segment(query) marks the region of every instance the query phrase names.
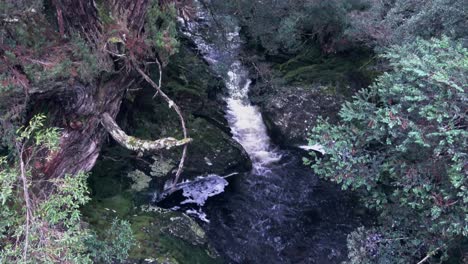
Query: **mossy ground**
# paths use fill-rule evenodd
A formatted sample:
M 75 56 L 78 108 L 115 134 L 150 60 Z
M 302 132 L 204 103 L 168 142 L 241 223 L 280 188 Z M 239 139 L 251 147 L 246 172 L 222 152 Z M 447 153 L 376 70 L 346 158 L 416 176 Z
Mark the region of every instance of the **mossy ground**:
M 131 250 L 129 259 L 131 263 L 146 259 L 151 260 L 160 260 L 155 263 L 186 263 L 190 264 L 195 263 L 205 264 L 216 263 L 221 263 L 217 257 L 217 253 L 212 250 L 207 241 L 206 236 L 202 228 L 192 219 L 182 213 L 165 210 L 163 209 L 143 210 L 137 199 L 135 194 L 129 190 L 124 190 L 120 192 L 116 189 L 115 193 L 109 193 L 107 197 L 98 189 L 92 190 L 99 195 L 94 196 L 91 202 L 82 209 L 84 220 L 90 225 L 91 229 L 96 231 L 99 235 L 105 232 L 115 218 L 129 221 L 138 244 Z M 112 177 L 102 177 L 100 186 L 115 187 L 119 187 L 119 184 L 115 184 Z
M 274 65 L 274 69 L 279 70 L 279 76 L 285 80 L 288 84 L 301 85 L 319 84 L 323 86 L 330 87 L 329 93 L 338 93 L 347 96 L 352 95 L 358 87 L 351 86 L 366 86 L 379 74 L 368 67 L 375 59 L 371 51 L 358 49 L 344 53 L 334 54 L 323 54 L 318 46 L 307 46 L 303 51 L 291 58 L 281 63 Z
M 215 253 L 211 251 L 203 231 L 194 221 L 181 213 L 163 210 L 147 212 L 141 210 L 141 205 L 149 203 L 150 193 L 146 190 L 142 192 L 135 192 L 131 190 L 131 179 L 127 177 L 127 173 L 138 167 L 135 158 L 136 154 L 131 153 L 114 144 L 106 146 L 92 173 L 89 180 L 92 196 L 92 200 L 82 210 L 86 222 L 99 234 L 105 232 L 115 218 L 129 221 L 138 244 L 130 253 L 130 259 L 135 261 L 146 259 L 159 261 L 153 263 L 208 263 L 219 263 Z

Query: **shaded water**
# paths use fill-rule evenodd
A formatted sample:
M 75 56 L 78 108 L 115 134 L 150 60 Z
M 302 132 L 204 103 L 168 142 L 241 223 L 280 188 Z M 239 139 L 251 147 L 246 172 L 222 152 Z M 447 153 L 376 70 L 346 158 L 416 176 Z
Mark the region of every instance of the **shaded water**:
M 224 79 L 227 89 L 225 100 L 227 104 L 226 116 L 234 137 L 244 148 L 252 159 L 253 167 L 252 172 L 237 176 L 224 193 L 207 201 L 204 208 L 210 223 L 206 226 L 210 240 L 221 255 L 230 263 L 338 263 L 346 257 L 346 235 L 359 224 L 359 219 L 353 216 L 351 207 L 352 201 L 343 197 L 341 192 L 335 187 L 321 181 L 307 168 L 302 165 L 301 153 L 290 151 L 280 150 L 271 143 L 260 112 L 248 99 L 248 93 L 251 82 L 248 77 L 248 72 L 238 59 L 241 42 L 235 20 L 229 17 L 219 17 L 214 24 L 213 15 L 199 7 L 198 20 L 185 26 L 185 34 L 193 40 L 205 58 L 216 72 Z

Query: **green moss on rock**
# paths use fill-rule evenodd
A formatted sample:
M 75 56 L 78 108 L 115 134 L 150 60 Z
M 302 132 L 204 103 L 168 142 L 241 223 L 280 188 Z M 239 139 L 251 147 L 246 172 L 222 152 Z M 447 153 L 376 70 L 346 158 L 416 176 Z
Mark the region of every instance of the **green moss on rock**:
M 189 264 L 196 263 L 204 264 L 217 263 L 221 263 L 216 254 L 208 244 L 205 232 L 193 219 L 182 213 L 154 207 L 140 207 L 134 202 L 132 194 L 128 192 L 125 192 L 116 196 L 103 199 L 93 199 L 87 206 L 83 208 L 83 214 L 85 219 L 98 234 L 107 228 L 113 219 L 117 218 L 126 220 L 130 222 L 137 244 L 130 252 L 130 259 L 136 261 L 144 260 L 167 261 L 155 263 L 185 263 Z

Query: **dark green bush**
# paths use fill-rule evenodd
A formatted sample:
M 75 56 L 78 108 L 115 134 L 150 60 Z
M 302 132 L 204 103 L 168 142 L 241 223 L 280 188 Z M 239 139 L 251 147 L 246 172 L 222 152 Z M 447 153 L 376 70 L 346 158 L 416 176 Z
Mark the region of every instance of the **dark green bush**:
M 392 47 L 383 57 L 388 60 L 393 70 L 384 74 L 370 87 L 359 92 L 352 101 L 345 104 L 340 111 L 341 123 L 335 126 L 322 119 L 310 135 L 310 143 L 324 145 L 327 155 L 315 158 L 315 162 L 306 161 L 318 175 L 360 193 L 364 204 L 380 213 L 378 226 L 372 231 L 359 230 L 350 236 L 350 255 L 353 263 L 414 263 L 427 255 L 445 258 L 444 253 L 468 237 L 468 151 L 468 103 L 468 52 L 460 42 L 454 42 L 445 37 L 428 41 L 419 39 L 413 43 Z M 377 246 L 361 252 L 355 250 L 371 248 L 364 243 L 372 236 L 377 237 Z

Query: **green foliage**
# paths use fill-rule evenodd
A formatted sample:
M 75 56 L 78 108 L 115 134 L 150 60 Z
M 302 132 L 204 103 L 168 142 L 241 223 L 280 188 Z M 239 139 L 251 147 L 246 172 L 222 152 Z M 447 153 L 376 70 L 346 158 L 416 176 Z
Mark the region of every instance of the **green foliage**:
M 85 183 L 87 178 L 82 174 L 75 177 L 67 176 L 63 179 L 46 182 L 38 182 L 32 178 L 34 171 L 31 164 L 34 160 L 38 160 L 43 153 L 57 150 L 58 146 L 59 132 L 57 128 L 44 128 L 45 115 L 38 115 L 31 120 L 28 126 L 17 130 L 17 146 L 16 161 L 8 164 L 6 159 L 2 159 L 2 164 L 0 174 L 0 179 L 2 207 L 0 211 L 0 246 L 2 250 L 0 254 L 0 263 L 22 263 L 55 262 L 58 258 L 64 262 L 85 263 L 91 263 L 86 253 L 87 249 L 82 242 L 87 235 L 86 229 L 81 228 L 79 206 L 84 204 L 88 200 Z M 48 185 L 48 190 L 36 195 L 34 199 L 30 196 L 29 191 L 40 186 Z M 30 189 L 27 194 L 23 188 Z M 22 190 L 16 186 L 23 186 Z
M 283 75 L 284 81 L 291 83 L 319 83 L 325 85 L 332 85 L 344 93 L 350 93 L 349 85 L 354 81 L 359 80 L 364 80 L 369 83 L 373 77 L 365 66 L 369 61 L 371 53 L 364 50 L 356 50 L 350 53 L 337 55 L 333 54 L 326 55 L 322 53 L 319 47 L 317 45 L 305 47 L 293 58 L 277 66 Z
M 67 175 L 63 178 L 46 180 L 41 178 L 42 174 L 33 164 L 49 161 L 50 154 L 59 149 L 59 142 L 60 134 L 58 128 L 45 128 L 45 115 L 37 115 L 31 119 L 28 126 L 18 129 L 16 139 L 16 152 L 9 161 L 7 158 L 0 158 L 0 263 L 92 263 L 90 249 L 84 242 L 90 239 L 95 239 L 91 233 L 83 226 L 79 209 L 89 201 L 87 183 L 87 175 L 82 173 L 75 175 Z M 120 247 L 118 253 L 115 249 L 107 254 L 119 260 L 125 257 L 134 240 L 123 223 L 113 234 L 120 233 L 112 238 L 112 242 L 106 242 Z M 112 227 L 117 228 L 118 224 Z
M 109 228 L 101 239 L 98 239 L 96 234 L 85 242 L 90 250 L 90 256 L 98 263 L 121 263 L 128 258 L 130 249 L 133 247 L 136 242 L 129 222 L 115 219 L 114 220 Z
M 362 8 L 363 1 L 357 0 L 304 1 L 289 0 L 287 1 L 276 1 L 272 0 L 262 1 L 252 1 L 248 0 L 230 1 L 214 0 L 212 4 L 217 13 L 221 12 L 229 15 L 236 14 L 245 30 L 249 38 L 249 42 L 255 46 L 265 49 L 268 53 L 275 54 L 282 52 L 285 53 L 298 53 L 305 43 L 319 43 L 326 51 L 333 51 L 337 49 L 343 49 L 342 45 L 337 45 L 347 25 L 347 14 L 353 10 Z
M 42 63 L 38 62 L 41 60 L 32 60 L 36 63 L 30 63 L 21 65 L 30 81 L 35 84 L 39 84 L 46 81 L 65 80 L 73 78 L 76 78 L 86 83 L 90 83 L 95 80 L 102 70 L 108 69 L 98 59 L 97 55 L 86 43 L 80 36 L 74 34 L 67 46 L 66 46 L 56 54 L 53 56 L 48 58 Z
M 466 167 L 468 160 L 467 104 L 468 85 L 468 52 L 460 42 L 453 42 L 446 37 L 429 41 L 419 39 L 410 44 L 392 47 L 383 57 L 390 61 L 393 71 L 384 74 L 370 87 L 359 92 L 352 101 L 345 104 L 340 111 L 341 124 L 333 125 L 322 119 L 310 134 L 310 144 L 321 144 L 328 154 L 321 158 L 316 156 L 315 163 L 306 160 L 318 175 L 340 184 L 345 189 L 351 189 L 359 192 L 365 205 L 380 212 L 378 231 L 359 231 L 351 236 L 350 240 L 360 244 L 351 245 L 350 257 L 355 260 L 351 263 L 387 263 L 384 259 L 390 259 L 392 263 L 411 263 L 433 251 L 442 252 L 459 242 L 460 238 L 468 236 L 468 177 Z M 401 235 L 404 239 L 379 244 L 374 253 L 368 250 L 362 251 L 366 240 L 358 238 L 376 233 L 383 242 Z M 446 257 L 439 254 L 440 259 Z
M 24 12 L 30 10 L 41 10 L 43 7 L 43 0 L 3 0 L 0 4 L 0 16 L 10 16 L 15 15 L 20 12 Z
M 71 42 L 73 46 L 71 51 L 73 60 L 77 61 L 77 65 L 76 69 L 78 78 L 85 82 L 90 83 L 98 77 L 102 70 L 106 69 L 101 61 L 98 60 L 98 57 L 95 51 L 91 50 L 89 46 L 84 39 L 77 35 L 72 37 Z M 69 71 L 70 75 L 73 72 Z
M 35 116 L 34 116 L 26 127 L 21 127 L 17 132 L 17 141 L 22 142 L 23 145 L 27 145 L 31 144 L 36 147 L 44 147 L 51 151 L 56 151 L 59 146 L 59 142 L 60 134 L 58 128 L 45 128 L 44 123 L 46 119 L 46 115 L 40 114 Z
M 36 52 L 40 50 L 43 46 L 48 44 L 47 37 L 47 29 L 44 25 L 44 17 L 42 16 L 43 4 L 41 0 L 9 0 L 0 2 L 0 39 L 2 39 L 2 43 L 12 47 L 20 46 L 27 47 Z
M 349 15 L 349 26 L 346 31 L 345 35 L 352 40 L 357 41 L 370 46 L 385 47 L 394 44 L 398 44 L 412 41 L 418 37 L 428 38 L 443 35 L 447 35 L 454 39 L 467 37 L 468 31 L 468 16 L 466 12 L 466 1 L 462 0 L 407 0 L 385 1 L 365 0 L 367 7 L 356 11 Z
M 148 36 L 146 41 L 149 46 L 154 48 L 165 64 L 167 64 L 168 57 L 176 53 L 180 45 L 177 39 L 177 11 L 174 4 L 169 5 L 162 9 L 157 0 L 152 0 L 146 16 L 146 28 Z

